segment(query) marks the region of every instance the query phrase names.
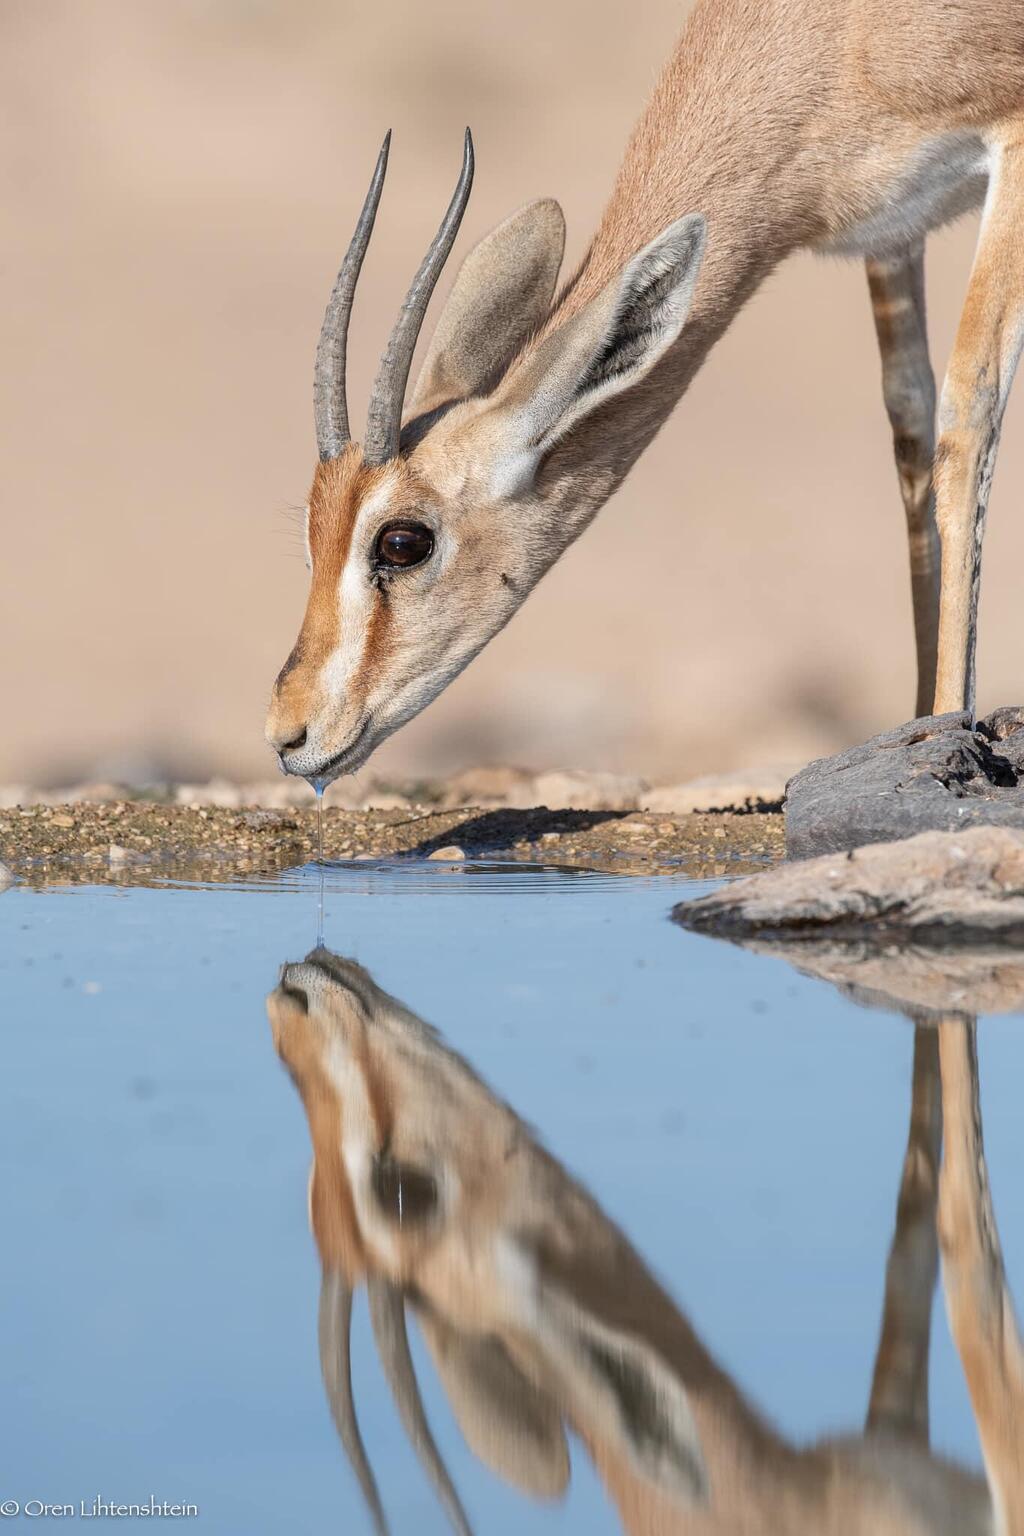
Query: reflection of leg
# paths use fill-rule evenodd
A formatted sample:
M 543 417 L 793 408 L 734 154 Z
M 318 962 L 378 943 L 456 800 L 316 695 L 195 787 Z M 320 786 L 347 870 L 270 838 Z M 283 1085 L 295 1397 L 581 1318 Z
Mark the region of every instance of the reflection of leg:
M 935 1214 L 942 1122 L 937 1038 L 934 1030 L 920 1025 L 915 1032 L 910 1130 L 897 1205 L 895 1229 L 887 1266 L 884 1308 L 867 1418 L 867 1427 L 928 1443 L 928 1363 L 932 1299 L 938 1264 Z
M 1024 1353 L 1003 1266 L 984 1154 L 979 1089 L 975 1023 L 953 1015 L 938 1026 L 946 1149 L 940 1181 L 938 1225 L 949 1323 L 966 1378 L 1000 1531 L 1024 1534 Z
M 935 435 L 935 384 L 929 357 L 925 314 L 924 251 L 920 249 L 896 258 L 867 260 L 866 268 L 882 367 L 883 395 L 892 430 L 895 459 L 907 524 L 917 661 L 916 715 L 930 714 L 934 700 L 938 625 L 940 558 L 932 482 Z

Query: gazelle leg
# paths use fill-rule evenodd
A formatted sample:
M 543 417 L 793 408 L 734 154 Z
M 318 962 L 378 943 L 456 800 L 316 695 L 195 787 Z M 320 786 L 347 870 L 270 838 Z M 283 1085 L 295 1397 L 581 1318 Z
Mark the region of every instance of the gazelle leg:
M 932 481 L 935 440 L 935 383 L 928 350 L 925 305 L 923 246 L 894 259 L 868 259 L 866 269 L 882 368 L 883 395 L 892 431 L 897 473 L 907 521 L 917 665 L 916 715 L 930 714 L 934 702 L 938 635 L 940 555 Z
M 920 1025 L 915 1029 L 910 1127 L 898 1198 L 895 1229 L 887 1266 L 883 1314 L 866 1423 L 869 1430 L 883 1431 L 927 1445 L 929 1437 L 928 1368 L 932 1300 L 938 1268 L 936 1209 L 942 1124 L 938 1045 L 935 1029 Z
M 946 1146 L 939 1186 L 939 1228 L 945 1293 L 951 1331 L 966 1378 L 996 1514 L 995 1530 L 1008 1533 L 1024 1533 L 1024 1352 L 1005 1275 L 984 1156 L 979 1088 L 975 1021 L 954 1015 L 938 1025 L 943 1109 Z
M 994 158 L 982 227 L 966 300 L 941 397 L 935 469 L 937 520 L 942 544 L 940 616 L 935 711 L 974 710 L 976 629 L 984 524 L 1003 414 L 1024 339 L 1024 141 L 1003 144 Z

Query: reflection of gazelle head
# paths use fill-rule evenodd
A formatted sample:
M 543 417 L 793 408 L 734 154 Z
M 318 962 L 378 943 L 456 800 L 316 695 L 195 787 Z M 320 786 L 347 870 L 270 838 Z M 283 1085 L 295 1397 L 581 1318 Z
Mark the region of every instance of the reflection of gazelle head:
M 679 218 L 637 251 L 589 302 L 561 322 L 551 306 L 564 244 L 564 220 L 556 202 L 539 200 L 505 221 L 473 250 L 457 277 L 406 411 L 405 394 L 417 335 L 467 204 L 473 173 L 473 146 L 467 129 L 463 169 L 451 205 L 408 293 L 379 368 L 362 445 L 351 442 L 345 383 L 347 332 L 356 282 L 369 243 L 385 173 L 389 140 L 385 140 L 356 231 L 330 299 L 317 351 L 314 400 L 319 459 L 308 503 L 307 526 L 311 587 L 300 635 L 275 685 L 266 734 L 287 772 L 327 780 L 359 766 L 379 742 L 432 700 L 504 624 L 606 498 L 652 433 L 638 387 L 682 330 L 704 248 L 704 221 L 697 215 Z
M 645 1330 L 665 1313 L 687 1331 L 629 1246 L 579 1186 L 543 1151 L 526 1127 L 424 1023 L 375 986 L 362 969 L 321 949 L 285 969 L 268 1005 L 276 1045 L 304 1101 L 314 1144 L 309 1210 L 325 1274 L 321 1311 L 322 1363 L 339 1431 L 378 1521 L 381 1507 L 356 1426 L 349 1376 L 347 1334 L 352 1288 L 366 1280 L 376 1340 L 405 1424 L 458 1530 L 466 1524 L 426 1424 L 405 1337 L 404 1300 L 412 1305 L 453 1408 L 471 1448 L 506 1479 L 535 1496 L 554 1496 L 566 1486 L 569 1470 L 565 1424 L 607 1465 L 620 1464 L 658 1500 L 691 1506 L 707 1496 L 705 1467 L 685 1389 Z

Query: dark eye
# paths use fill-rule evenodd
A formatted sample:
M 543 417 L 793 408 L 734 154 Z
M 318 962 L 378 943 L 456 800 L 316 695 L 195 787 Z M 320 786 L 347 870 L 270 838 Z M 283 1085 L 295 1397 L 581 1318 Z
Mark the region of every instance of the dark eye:
M 438 1194 L 436 1182 L 430 1173 L 413 1165 L 400 1163 L 387 1154 L 382 1154 L 374 1161 L 371 1178 L 373 1192 L 383 1213 L 399 1224 L 421 1221 L 432 1214 L 437 1206 Z
M 378 566 L 397 568 L 407 568 L 420 564 L 429 558 L 434 548 L 434 536 L 431 530 L 423 524 L 413 522 L 393 525 L 384 529 L 378 537 L 375 554 L 375 561 Z

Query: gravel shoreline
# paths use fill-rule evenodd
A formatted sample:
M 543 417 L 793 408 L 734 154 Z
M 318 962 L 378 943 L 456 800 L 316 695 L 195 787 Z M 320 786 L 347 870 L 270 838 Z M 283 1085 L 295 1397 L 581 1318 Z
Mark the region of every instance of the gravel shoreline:
M 323 817 L 323 855 L 329 861 L 429 858 L 442 862 L 511 861 L 591 869 L 635 875 L 683 874 L 696 879 L 750 873 L 778 862 L 785 852 L 781 814 L 753 812 L 683 813 L 600 808 L 439 807 L 408 802 L 398 806 L 358 810 L 326 805 Z M 170 880 L 220 882 L 271 875 L 308 862 L 316 856 L 316 809 L 245 808 L 122 799 L 14 806 L 0 809 L 0 862 L 32 887 L 60 884 L 154 884 Z

